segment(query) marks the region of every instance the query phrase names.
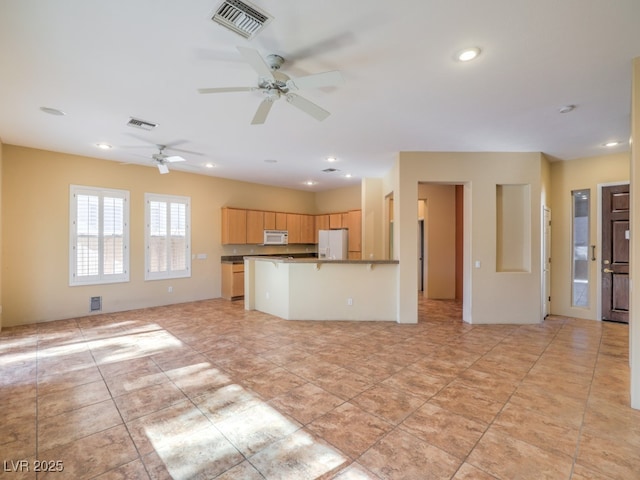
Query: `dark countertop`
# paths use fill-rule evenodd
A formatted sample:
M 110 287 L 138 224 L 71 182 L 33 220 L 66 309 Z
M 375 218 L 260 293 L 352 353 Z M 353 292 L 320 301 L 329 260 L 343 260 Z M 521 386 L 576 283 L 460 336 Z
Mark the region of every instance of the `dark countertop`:
M 360 264 L 369 265 L 392 264 L 399 264 L 398 260 L 366 259 L 352 260 L 354 259 L 332 260 L 304 257 L 293 257 L 271 256 L 267 255 L 261 256 L 254 256 L 248 255 L 243 258 L 262 261 L 269 261 L 279 263 L 299 263 L 322 264 Z
M 258 258 L 263 257 L 272 259 L 273 258 L 286 258 L 301 259 L 301 258 L 313 260 L 318 258 L 316 253 L 293 253 L 291 254 L 284 254 L 278 255 L 274 254 L 256 255 L 239 255 L 221 256 L 221 263 L 232 264 L 240 264 L 244 262 L 244 257 L 249 256 L 253 258 L 255 257 Z

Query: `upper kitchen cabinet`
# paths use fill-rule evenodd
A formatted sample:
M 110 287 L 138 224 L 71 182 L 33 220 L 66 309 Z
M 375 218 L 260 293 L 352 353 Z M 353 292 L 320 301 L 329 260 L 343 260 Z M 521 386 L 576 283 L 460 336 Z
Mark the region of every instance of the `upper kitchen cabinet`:
M 315 216 L 313 215 L 302 214 L 300 217 L 300 243 L 307 244 L 311 244 L 315 243 Z
M 264 242 L 265 216 L 268 212 L 252 210 L 246 210 L 246 244 L 260 244 Z
M 338 229 L 343 228 L 343 226 L 342 222 L 343 214 L 341 213 L 332 213 L 330 214 L 329 215 L 329 229 Z
M 354 210 L 347 212 L 346 217 L 347 227 L 349 232 L 348 241 L 348 248 L 349 252 L 361 252 L 362 224 L 362 217 L 361 210 Z
M 275 215 L 275 229 L 278 230 L 287 230 L 287 214 L 283 212 L 276 212 Z
M 276 212 L 263 212 L 263 215 L 264 229 L 271 230 L 275 230 L 276 228 Z
M 288 232 L 288 240 L 289 244 L 301 243 L 301 219 L 302 215 L 293 213 L 286 213 L 286 229 Z
M 243 209 L 239 209 L 224 207 L 222 211 L 221 240 L 222 244 L 247 244 L 247 211 Z
M 318 238 L 318 234 L 319 230 L 328 230 L 330 225 L 329 220 L 329 215 L 327 214 L 315 215 L 315 226 L 314 243 L 318 243 L 319 239 Z

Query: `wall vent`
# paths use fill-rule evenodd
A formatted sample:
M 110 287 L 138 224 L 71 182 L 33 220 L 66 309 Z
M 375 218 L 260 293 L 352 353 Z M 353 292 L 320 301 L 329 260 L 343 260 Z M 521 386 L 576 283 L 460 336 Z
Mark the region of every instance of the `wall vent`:
M 225 0 L 217 9 L 212 18 L 213 21 L 229 29 L 247 39 L 251 39 L 271 21 L 272 17 L 267 13 L 255 6 L 247 2 L 238 0 Z
M 103 310 L 102 309 L 102 297 L 100 296 L 96 296 L 94 297 L 90 297 L 90 312 L 94 312 Z
M 145 130 L 150 131 L 157 127 L 158 125 L 159 124 L 149 122 L 131 117 L 127 123 L 127 125 L 132 127 L 139 128 Z

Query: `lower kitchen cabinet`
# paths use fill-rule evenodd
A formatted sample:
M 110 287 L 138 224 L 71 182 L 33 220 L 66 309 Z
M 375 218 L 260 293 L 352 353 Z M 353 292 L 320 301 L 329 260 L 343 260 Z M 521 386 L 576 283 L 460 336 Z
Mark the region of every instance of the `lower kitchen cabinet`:
M 221 293 L 223 298 L 230 300 L 240 299 L 244 297 L 244 263 L 222 263 L 222 280 Z

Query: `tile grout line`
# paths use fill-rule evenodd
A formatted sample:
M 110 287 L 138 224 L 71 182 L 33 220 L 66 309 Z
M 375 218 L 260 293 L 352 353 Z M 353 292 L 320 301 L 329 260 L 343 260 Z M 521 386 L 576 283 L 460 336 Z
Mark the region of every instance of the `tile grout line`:
M 551 345 L 558 335 L 562 328 L 558 328 L 557 330 L 542 352 L 538 356 L 538 358 L 531 366 L 518 382 L 516 387 L 504 403 L 499 411 L 495 415 L 482 434 L 470 449 L 468 454 L 465 457 L 457 471 L 467 462 L 469 457 L 473 451 L 478 445 L 503 411 L 525 378 L 540 360 L 546 351 Z M 515 328 L 513 332 L 506 336 L 499 342 L 472 364 L 465 371 L 469 369 L 482 358 L 497 347 L 502 342 L 509 337 L 512 337 L 519 328 Z M 487 472 L 479 466 L 469 462 L 469 464 L 483 472 L 488 474 L 496 478 L 493 474 Z M 520 440 L 530 445 L 532 444 L 525 441 Z M 533 445 L 531 445 L 537 448 L 541 448 Z M 566 322 L 563 322 L 563 327 Z

